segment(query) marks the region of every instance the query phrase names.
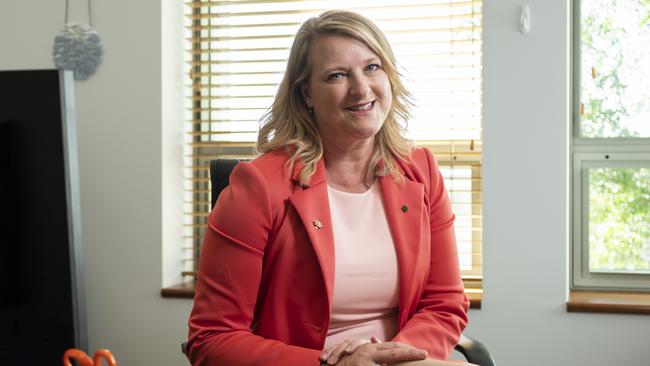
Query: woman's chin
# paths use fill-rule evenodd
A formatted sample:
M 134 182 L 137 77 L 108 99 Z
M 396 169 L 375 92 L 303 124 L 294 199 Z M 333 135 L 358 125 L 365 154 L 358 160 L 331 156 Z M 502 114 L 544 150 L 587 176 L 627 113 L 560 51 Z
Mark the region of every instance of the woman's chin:
M 366 140 L 367 139 L 374 139 L 374 138 L 380 130 L 381 129 L 381 125 L 377 126 L 370 126 L 366 128 L 363 128 L 355 130 L 351 135 L 356 136 L 360 139 Z

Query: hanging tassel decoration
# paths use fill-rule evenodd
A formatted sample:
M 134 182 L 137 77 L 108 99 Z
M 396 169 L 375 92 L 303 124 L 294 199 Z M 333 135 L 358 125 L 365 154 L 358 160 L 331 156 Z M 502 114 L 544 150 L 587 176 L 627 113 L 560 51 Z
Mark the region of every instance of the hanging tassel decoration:
M 74 76 L 75 80 L 85 80 L 96 71 L 97 67 L 101 64 L 103 51 L 101 45 L 100 38 L 96 30 L 92 27 L 91 6 L 90 0 L 88 0 L 89 21 L 89 25 L 72 22 L 68 22 L 68 0 L 66 0 L 66 8 L 64 29 L 55 37 L 53 49 L 53 60 L 56 67 L 61 69 L 74 71 Z

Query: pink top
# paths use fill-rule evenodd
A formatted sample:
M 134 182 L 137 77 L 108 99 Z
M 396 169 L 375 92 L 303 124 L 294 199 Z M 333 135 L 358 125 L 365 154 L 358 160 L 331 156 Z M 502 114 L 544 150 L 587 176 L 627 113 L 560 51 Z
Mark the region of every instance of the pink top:
M 398 273 L 396 253 L 382 203 L 380 188 L 379 184 L 375 184 L 365 193 L 352 193 L 340 191 L 328 186 L 328 192 L 335 246 L 335 269 L 332 311 L 325 347 L 342 342 L 348 338 L 358 337 L 370 339 L 373 335 L 383 341 L 394 337 L 396 333 L 398 298 Z

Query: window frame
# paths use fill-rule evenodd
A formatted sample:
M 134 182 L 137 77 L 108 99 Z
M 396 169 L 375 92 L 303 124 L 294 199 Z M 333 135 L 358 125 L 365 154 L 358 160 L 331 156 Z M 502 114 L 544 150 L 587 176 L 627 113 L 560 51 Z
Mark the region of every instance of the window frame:
M 417 145 L 430 148 L 438 160 L 441 167 L 452 169 L 456 166 L 470 166 L 472 174 L 472 199 L 477 196 L 478 204 L 472 204 L 471 223 L 478 222 L 479 230 L 473 229 L 471 233 L 472 247 L 472 270 L 464 271 L 463 277 L 470 288 L 482 288 L 482 257 L 483 235 L 482 206 L 483 202 L 482 187 L 482 135 L 476 140 L 449 139 L 450 144 L 441 150 L 439 141 L 415 140 Z M 193 238 L 202 238 L 207 216 L 205 212 L 197 213 L 195 208 L 186 209 L 186 216 L 191 217 L 191 222 L 185 222 L 184 226 L 193 232 L 184 236 L 187 240 L 183 249 L 188 253 L 193 253 L 184 260 L 185 271 L 181 275 L 185 277 L 196 277 L 201 241 Z M 184 202 L 193 206 L 205 204 L 209 189 L 209 179 L 207 165 L 192 163 L 192 167 L 184 163 L 184 170 L 195 169 L 192 173 L 184 178 L 192 188 L 185 187 L 187 192 L 200 192 L 193 198 Z M 243 141 L 211 142 L 211 149 L 214 153 L 213 158 L 250 158 L 255 155 L 254 142 Z M 199 99 L 203 97 L 194 83 L 189 87 L 191 91 L 189 97 L 190 103 L 188 122 L 197 123 L 189 133 L 199 135 L 202 131 L 198 124 L 206 121 L 201 118 L 202 108 Z M 201 22 L 192 19 L 190 41 L 194 46 L 202 42 L 195 39 L 201 39 Z M 191 15 L 205 15 L 201 10 L 200 1 L 194 0 L 189 3 L 192 7 L 191 14 L 187 14 L 188 18 L 193 19 Z M 201 68 L 190 66 L 189 79 L 200 78 Z M 477 28 L 482 29 L 482 20 L 483 0 L 472 0 L 472 7 L 476 6 L 480 11 L 481 24 Z M 208 145 L 199 137 L 184 142 L 189 145 Z M 187 61 L 191 63 L 201 61 L 200 54 L 191 52 Z M 194 160 L 195 156 L 193 151 L 189 157 Z M 482 46 L 482 30 L 479 42 Z M 449 43 L 454 44 L 453 38 Z
M 581 91 L 582 87 L 581 72 L 581 0 L 573 0 L 571 23 L 572 34 L 571 61 L 571 122 L 569 148 L 569 181 L 570 213 L 569 217 L 570 231 L 570 288 L 576 290 L 596 290 L 650 292 L 650 274 L 641 274 L 589 272 L 589 225 L 588 216 L 589 212 L 588 171 L 589 167 L 606 168 L 629 167 L 650 167 L 650 137 L 587 138 L 581 135 Z
M 650 274 L 637 274 L 598 272 L 589 272 L 589 222 L 588 218 L 589 212 L 589 168 L 650 168 L 650 152 L 635 152 L 625 151 L 619 152 L 613 149 L 612 150 L 593 152 L 575 152 L 573 158 L 573 194 L 574 206 L 578 208 L 573 213 L 574 226 L 573 235 L 574 244 L 573 253 L 574 262 L 573 269 L 574 286 L 578 288 L 601 289 L 619 289 L 641 291 L 650 289 Z

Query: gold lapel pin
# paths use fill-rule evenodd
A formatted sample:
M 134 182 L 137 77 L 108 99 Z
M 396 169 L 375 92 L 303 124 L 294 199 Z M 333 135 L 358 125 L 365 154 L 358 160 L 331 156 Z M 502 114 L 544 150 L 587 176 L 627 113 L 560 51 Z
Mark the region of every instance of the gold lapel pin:
M 314 227 L 319 230 L 323 229 L 323 227 L 322 223 L 318 220 L 313 220 L 312 222 Z

